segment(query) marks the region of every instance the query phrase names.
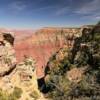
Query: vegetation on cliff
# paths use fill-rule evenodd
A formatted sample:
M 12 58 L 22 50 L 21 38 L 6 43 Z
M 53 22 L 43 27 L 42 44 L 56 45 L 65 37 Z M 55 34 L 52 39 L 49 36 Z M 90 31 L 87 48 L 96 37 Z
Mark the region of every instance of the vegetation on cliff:
M 47 94 L 54 100 L 99 100 L 100 98 L 100 23 L 99 23 L 92 28 L 84 28 L 80 37 L 75 38 L 73 48 L 70 50 L 66 49 L 68 48 L 63 48 L 58 51 L 54 56 L 50 58 L 50 60 L 47 65 L 46 74 L 46 79 L 47 85 L 50 89 L 49 93 Z M 61 55 L 58 59 L 58 56 L 62 53 L 63 56 L 61 60 Z

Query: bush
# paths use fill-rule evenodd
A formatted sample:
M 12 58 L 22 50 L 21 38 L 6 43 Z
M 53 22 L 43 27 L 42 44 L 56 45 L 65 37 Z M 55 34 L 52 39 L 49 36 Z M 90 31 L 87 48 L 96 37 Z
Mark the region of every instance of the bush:
M 35 91 L 33 91 L 30 93 L 30 97 L 35 99 L 36 100 L 39 98 L 39 94 Z
M 13 99 L 13 97 L 17 99 L 21 97 L 22 91 L 20 88 L 16 87 L 15 86 L 13 93 L 9 95 L 12 97 Z

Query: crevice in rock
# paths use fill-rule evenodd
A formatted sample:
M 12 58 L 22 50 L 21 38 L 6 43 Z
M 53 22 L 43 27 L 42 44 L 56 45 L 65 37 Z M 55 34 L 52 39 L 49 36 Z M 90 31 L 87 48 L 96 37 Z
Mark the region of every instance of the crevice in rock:
M 11 69 L 2 73 L 0 73 L 0 77 L 3 77 L 8 75 L 11 74 L 16 67 L 16 64 L 14 65 L 10 68 Z

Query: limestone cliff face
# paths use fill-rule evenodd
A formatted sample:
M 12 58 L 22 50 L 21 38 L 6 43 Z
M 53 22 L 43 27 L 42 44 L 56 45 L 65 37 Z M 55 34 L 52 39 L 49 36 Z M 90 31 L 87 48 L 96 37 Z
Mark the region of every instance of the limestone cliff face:
M 80 28 L 54 28 L 50 27 L 52 28 L 44 28 L 39 30 L 34 33 L 29 37 L 22 40 L 16 42 L 15 44 L 16 56 L 19 62 L 20 61 L 22 60 L 24 55 L 32 56 L 32 57 L 36 59 L 37 63 L 37 74 L 39 78 L 44 76 L 44 67 L 47 63 L 52 54 L 53 54 L 65 45 L 67 45 L 67 47 L 71 47 L 73 44 L 74 37 L 76 37 L 80 32 Z

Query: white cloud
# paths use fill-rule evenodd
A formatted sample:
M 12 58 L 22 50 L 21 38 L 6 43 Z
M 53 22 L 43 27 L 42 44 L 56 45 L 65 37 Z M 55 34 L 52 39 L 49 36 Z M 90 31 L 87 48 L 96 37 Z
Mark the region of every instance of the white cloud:
M 96 16 L 95 19 L 100 20 L 100 16 Z
M 81 19 L 86 19 L 94 21 L 99 21 L 100 19 L 100 14 L 94 14 L 90 15 L 82 16 Z
M 44 6 L 46 7 L 42 7 L 34 9 L 33 8 L 33 12 L 36 11 L 41 11 L 49 9 L 54 9 L 56 7 L 54 6 Z
M 91 0 L 93 1 L 89 2 L 86 3 L 82 6 L 74 11 L 75 13 L 80 14 L 87 14 L 95 12 L 96 13 L 95 11 L 100 10 L 100 0 Z
M 69 7 L 61 7 L 63 8 L 59 8 L 55 13 L 55 15 L 61 15 L 65 14 L 69 11 Z

